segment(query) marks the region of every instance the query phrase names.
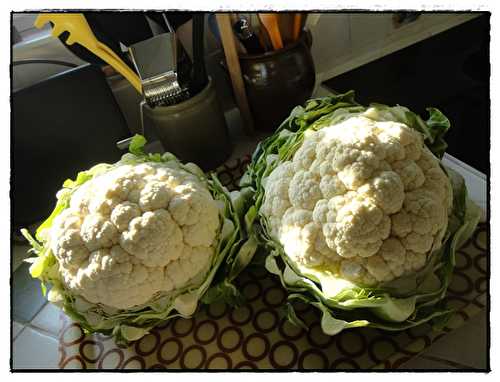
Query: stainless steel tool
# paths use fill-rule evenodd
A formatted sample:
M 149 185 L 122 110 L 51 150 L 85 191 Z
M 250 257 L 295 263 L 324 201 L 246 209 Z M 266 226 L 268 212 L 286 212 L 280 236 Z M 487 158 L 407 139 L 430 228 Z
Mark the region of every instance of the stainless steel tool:
M 188 88 L 180 84 L 177 73 L 177 60 L 176 41 L 175 34 L 170 32 L 157 35 L 151 38 L 132 45 L 129 49 L 132 60 L 140 78 L 145 102 L 151 107 L 171 105 L 181 102 L 189 97 L 189 93 Z

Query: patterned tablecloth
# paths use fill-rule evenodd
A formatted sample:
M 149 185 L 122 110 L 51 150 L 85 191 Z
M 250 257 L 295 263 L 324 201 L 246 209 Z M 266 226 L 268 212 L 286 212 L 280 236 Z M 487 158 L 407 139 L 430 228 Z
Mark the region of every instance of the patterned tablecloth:
M 85 336 L 80 326 L 61 314 L 61 329 L 59 338 L 60 368 L 109 369 L 349 369 L 396 368 L 424 350 L 441 337 L 464 324 L 468 319 L 486 309 L 488 281 L 487 224 L 481 223 L 470 240 L 457 252 L 456 267 L 447 298 L 449 306 L 456 308 L 456 312 L 442 332 L 434 332 L 428 324 L 397 333 L 368 328 L 347 330 L 334 337 L 326 336 L 321 332 L 319 311 L 307 305 L 295 305 L 299 316 L 307 323 L 308 331 L 295 327 L 285 319 L 280 306 L 287 296 L 278 279 L 269 275 L 265 269 L 247 268 L 238 280 L 238 286 L 247 299 L 246 305 L 235 309 L 220 303 L 202 307 L 192 319 L 176 318 L 154 329 L 150 334 L 126 347 L 117 346 L 111 337 L 100 335 Z M 229 163 L 218 169 L 219 179 L 232 190 L 249 160 L 249 156 Z

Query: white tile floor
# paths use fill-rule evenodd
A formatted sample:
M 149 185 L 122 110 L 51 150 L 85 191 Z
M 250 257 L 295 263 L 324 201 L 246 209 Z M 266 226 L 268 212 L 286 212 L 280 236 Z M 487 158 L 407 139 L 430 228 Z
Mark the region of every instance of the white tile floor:
M 24 325 L 20 323 L 16 322 L 13 322 L 12 325 L 13 329 L 13 333 L 12 333 L 14 340 L 17 337 L 20 332 L 24 329 Z
M 60 328 L 60 323 L 59 318 L 60 310 L 52 304 L 46 303 L 29 322 L 22 322 L 13 321 L 12 325 L 13 345 L 12 351 L 13 369 L 24 369 L 41 368 L 54 369 L 58 368 L 59 355 L 58 346 L 58 332 Z M 28 256 L 26 253 L 28 247 L 14 245 L 13 252 L 13 272 L 23 264 L 22 260 Z
M 18 335 L 13 344 L 13 370 L 22 369 L 45 368 L 52 369 L 57 368 L 59 359 L 58 344 L 57 338 L 40 332 L 28 326 Z
M 57 337 L 59 332 L 60 326 L 60 318 L 61 310 L 52 304 L 46 304 L 31 322 L 31 326 L 32 326 L 53 336 Z

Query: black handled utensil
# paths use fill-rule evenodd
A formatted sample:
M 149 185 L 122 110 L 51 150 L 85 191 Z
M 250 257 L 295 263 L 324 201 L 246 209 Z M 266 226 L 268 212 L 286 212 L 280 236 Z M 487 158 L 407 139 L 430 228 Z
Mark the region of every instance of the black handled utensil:
M 252 29 L 250 25 L 248 20 L 244 17 L 240 17 L 233 25 L 233 29 L 238 38 L 245 48 L 248 54 L 257 54 L 264 53 L 264 50 L 260 43 L 259 39 Z
M 191 80 L 189 88 L 190 95 L 193 96 L 201 91 L 207 85 L 208 81 L 205 64 L 204 55 L 204 13 L 197 13 L 193 15 L 192 23 L 193 33 L 192 31 L 193 47 L 193 61 L 191 75 Z

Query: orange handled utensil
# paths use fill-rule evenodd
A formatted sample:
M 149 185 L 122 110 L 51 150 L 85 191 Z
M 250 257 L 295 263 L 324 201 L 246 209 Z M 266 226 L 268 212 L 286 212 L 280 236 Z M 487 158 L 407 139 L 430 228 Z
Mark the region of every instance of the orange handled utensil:
M 294 13 L 293 26 L 292 41 L 296 41 L 299 38 L 301 29 L 302 27 L 302 14 L 300 13 L 296 13 L 295 15 Z
M 262 13 L 258 15 L 261 23 L 265 28 L 270 39 L 274 50 L 283 49 L 283 43 L 279 29 L 278 16 L 274 14 L 270 13 Z

